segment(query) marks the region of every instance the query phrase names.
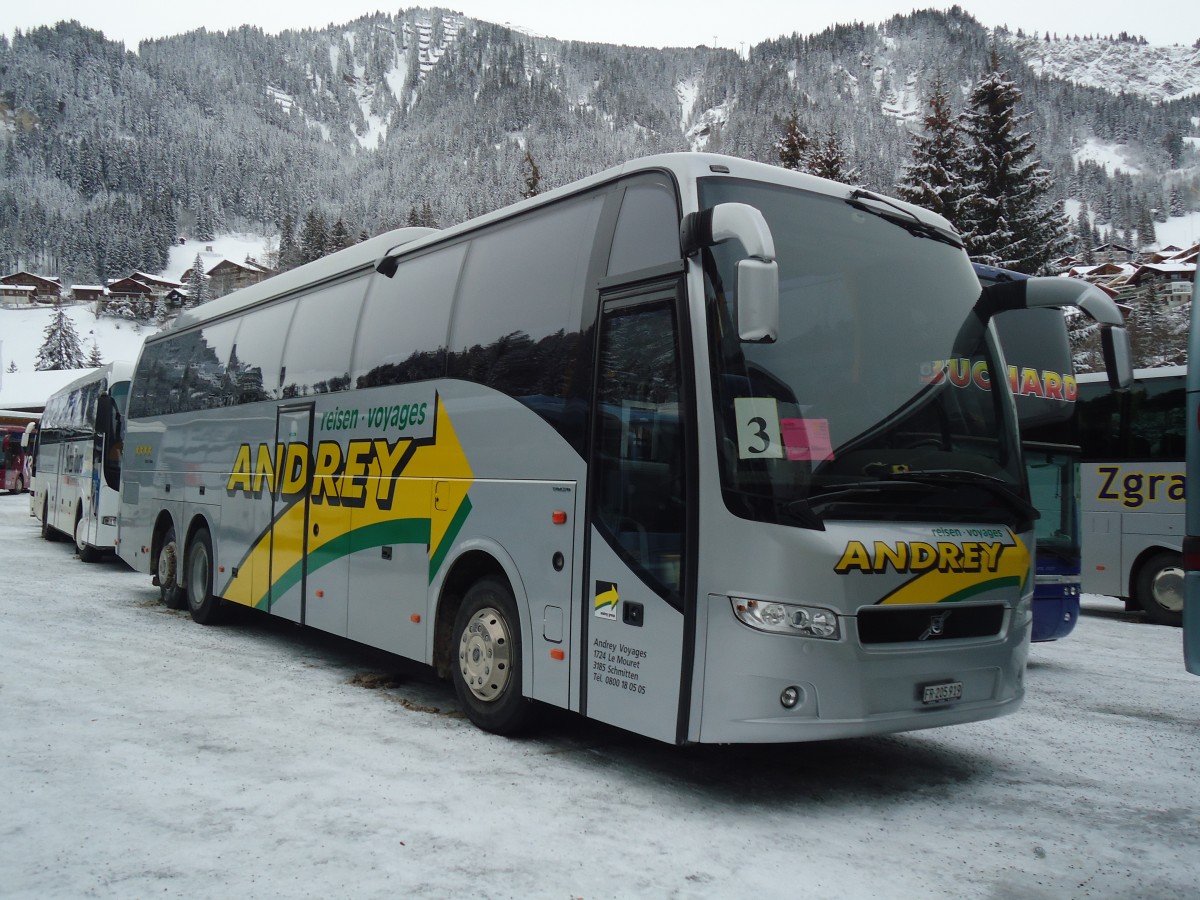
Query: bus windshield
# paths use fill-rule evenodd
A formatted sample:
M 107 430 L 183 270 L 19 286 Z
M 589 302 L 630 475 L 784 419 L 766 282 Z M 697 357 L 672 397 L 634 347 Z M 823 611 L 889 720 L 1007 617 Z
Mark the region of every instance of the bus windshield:
M 994 519 L 1026 527 L 1036 516 L 1024 501 L 1024 476 L 1011 407 L 1001 390 L 992 390 L 990 372 L 999 370 L 993 337 L 967 322 L 981 289 L 964 251 L 888 209 L 886 215 L 844 200 L 779 186 L 724 178 L 700 181 L 700 208 L 727 202 L 744 202 L 761 210 L 774 236 L 780 286 L 779 338 L 771 344 L 742 343 L 736 330 L 736 265 L 744 250 L 732 240 L 703 251 L 718 445 L 725 502 L 733 513 L 746 518 L 819 528 L 829 518 L 978 521 L 982 510 L 995 510 Z

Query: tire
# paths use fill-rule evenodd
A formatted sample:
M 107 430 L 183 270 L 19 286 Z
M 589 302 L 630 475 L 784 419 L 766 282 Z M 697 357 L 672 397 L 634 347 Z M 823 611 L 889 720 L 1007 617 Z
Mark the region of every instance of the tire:
M 186 591 L 178 586 L 179 564 L 179 550 L 174 528 L 169 525 L 164 535 L 157 562 L 156 569 L 161 600 L 168 609 L 184 609 L 187 605 Z
M 200 624 L 207 625 L 217 624 L 222 619 L 223 601 L 213 594 L 213 558 L 211 538 L 207 528 L 200 527 L 189 541 L 185 562 L 184 574 L 188 608 L 193 620 Z
M 48 495 L 43 500 L 43 508 L 41 522 L 41 535 L 43 539 L 48 541 L 53 542 L 58 540 L 58 531 L 48 524 Z
M 1182 558 L 1178 553 L 1165 551 L 1156 554 L 1146 561 L 1139 570 L 1136 587 L 1136 599 L 1150 620 L 1158 624 L 1181 627 L 1184 591 L 1184 574 Z
M 82 526 L 83 522 L 82 509 L 81 507 L 77 509 L 74 532 L 74 538 L 80 560 L 85 563 L 93 563 L 98 561 L 101 556 L 101 552 L 96 548 L 86 543 L 82 534 Z
M 522 670 L 519 614 L 510 588 L 502 579 L 490 576 L 479 580 L 466 592 L 455 619 L 452 650 L 453 659 L 452 678 L 460 703 L 471 722 L 483 730 L 502 735 L 517 734 L 528 726 L 533 717 L 534 705 L 522 695 Z

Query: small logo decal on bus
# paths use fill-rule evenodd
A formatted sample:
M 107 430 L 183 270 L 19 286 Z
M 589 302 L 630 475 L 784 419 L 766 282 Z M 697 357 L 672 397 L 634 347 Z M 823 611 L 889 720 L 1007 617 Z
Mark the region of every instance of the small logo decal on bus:
M 931 617 L 929 626 L 925 630 L 917 639 L 923 641 L 933 637 L 938 637 L 942 635 L 945 628 L 945 624 L 951 613 L 948 611 L 935 614 Z
M 602 618 L 615 621 L 617 617 L 617 605 L 620 599 L 616 583 L 598 580 L 595 584 L 595 594 L 594 603 L 596 616 Z

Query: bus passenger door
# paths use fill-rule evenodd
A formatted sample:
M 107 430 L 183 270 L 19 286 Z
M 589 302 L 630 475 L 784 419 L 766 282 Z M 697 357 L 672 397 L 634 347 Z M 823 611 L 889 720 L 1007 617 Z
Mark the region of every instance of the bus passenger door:
M 270 596 L 269 613 L 303 624 L 305 620 L 307 561 L 309 546 L 309 492 L 307 483 L 297 490 L 295 474 L 289 466 L 297 463 L 294 446 L 310 447 L 312 431 L 312 404 L 280 407 L 277 413 L 276 447 L 275 476 L 272 506 Z M 305 465 L 305 476 L 311 471 L 311 465 Z
M 691 416 L 681 387 L 676 285 L 673 281 L 657 289 L 624 291 L 604 297 L 599 331 L 597 379 L 593 416 L 589 498 L 588 571 L 584 586 L 584 710 L 589 717 L 675 743 L 685 726 L 680 717 L 683 682 L 688 572 L 688 466 Z

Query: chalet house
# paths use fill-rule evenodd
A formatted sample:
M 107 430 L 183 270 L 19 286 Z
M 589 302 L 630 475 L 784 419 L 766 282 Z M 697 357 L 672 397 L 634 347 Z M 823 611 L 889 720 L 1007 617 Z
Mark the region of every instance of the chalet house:
M 139 297 L 146 296 L 156 293 L 150 286 L 132 276 L 108 281 L 107 288 L 109 296 L 130 296 Z
M 1092 257 L 1097 260 L 1101 260 L 1110 262 L 1118 260 L 1128 262 L 1135 260 L 1136 253 L 1134 249 L 1122 244 L 1110 241 L 1090 250 Z
M 1159 263 L 1170 259 L 1184 250 L 1176 245 L 1167 245 L 1148 255 L 1146 262 L 1153 263 Z
M 1105 281 L 1118 276 L 1133 268 L 1115 263 L 1108 262 L 1098 265 L 1077 265 L 1070 268 L 1067 274 L 1072 277 L 1082 278 L 1091 282 Z
M 42 303 L 51 303 L 60 298 L 62 287 L 61 280 L 56 277 L 46 277 L 23 271 L 20 271 L 0 278 L 0 284 L 11 286 L 22 286 L 34 288 L 34 301 Z
M 274 274 L 272 270 L 248 257 L 243 264 L 227 259 L 222 260 L 208 270 L 207 274 L 211 280 L 214 296 L 218 297 L 223 296 L 233 291 L 262 281 Z
M 174 288 L 182 287 L 182 282 L 178 282 L 141 272 L 135 271 L 128 277 L 144 284 L 150 288 L 153 293 L 158 294 L 164 294 Z
M 0 283 L 0 303 L 7 307 L 26 307 L 36 303 L 36 289 L 30 286 L 22 285 L 12 285 Z
M 208 278 L 213 297 L 221 297 L 233 291 L 263 281 L 275 272 L 248 256 L 242 264 L 226 258 L 220 258 L 215 261 L 205 263 L 205 274 Z M 183 283 L 189 283 L 194 269 L 190 268 L 182 274 Z
M 123 306 L 139 311 L 144 316 L 152 306 L 155 297 L 161 294 L 148 285 L 132 276 L 108 281 L 106 295 L 98 311 L 112 311 Z
M 1152 284 L 1159 296 L 1171 303 L 1180 303 L 1191 299 L 1196 267 L 1195 263 L 1170 263 L 1148 264 L 1141 266 L 1129 281 L 1130 286 L 1140 289 L 1148 289 Z
M 180 309 L 184 307 L 190 298 L 190 291 L 182 287 L 178 287 L 172 289 L 166 293 L 165 300 L 169 308 Z
M 82 303 L 102 300 L 106 294 L 105 288 L 101 285 L 83 285 L 77 284 L 72 286 L 72 296 L 75 302 Z

